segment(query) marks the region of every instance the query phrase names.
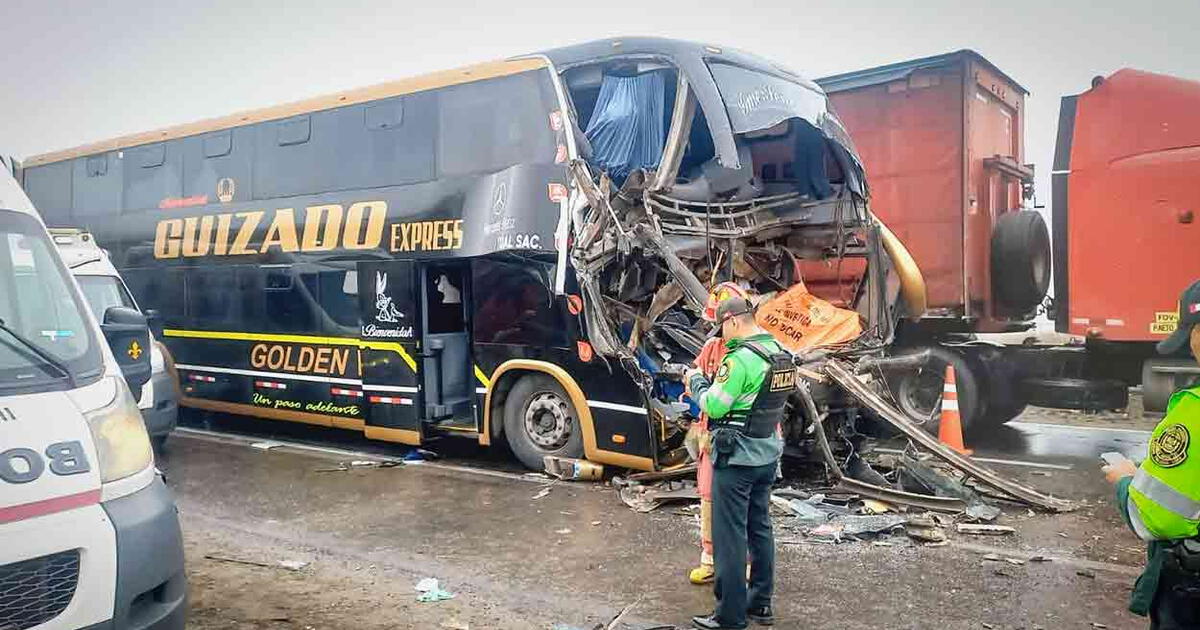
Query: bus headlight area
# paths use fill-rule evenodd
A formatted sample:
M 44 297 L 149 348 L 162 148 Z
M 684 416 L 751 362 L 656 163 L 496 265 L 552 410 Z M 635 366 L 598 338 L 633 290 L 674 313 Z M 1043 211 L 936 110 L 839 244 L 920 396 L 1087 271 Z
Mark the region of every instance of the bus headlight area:
M 109 483 L 124 479 L 149 468 L 153 462 L 153 454 L 149 438 L 141 414 L 122 378 L 113 377 L 116 381 L 117 394 L 112 402 L 102 408 L 87 414 L 86 419 L 97 449 L 102 483 Z

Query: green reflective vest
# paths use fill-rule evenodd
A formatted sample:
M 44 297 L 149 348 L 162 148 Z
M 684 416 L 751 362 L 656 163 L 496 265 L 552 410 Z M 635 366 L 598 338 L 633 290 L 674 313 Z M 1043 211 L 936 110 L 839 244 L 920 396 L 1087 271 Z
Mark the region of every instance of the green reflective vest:
M 1193 441 L 1200 438 L 1200 386 L 1178 392 L 1170 400 L 1166 416 L 1156 427 L 1150 439 L 1148 458 L 1143 461 L 1134 477 L 1122 479 L 1116 487 L 1118 505 L 1129 526 L 1148 543 L 1146 568 L 1137 581 L 1131 594 L 1130 611 L 1143 616 L 1147 615 L 1156 594 L 1166 553 L 1173 540 L 1197 536 L 1200 523 L 1200 446 Z
M 1148 457 L 1142 463 L 1130 486 L 1129 492 L 1131 525 L 1143 540 L 1160 540 L 1196 537 L 1200 523 L 1200 386 L 1178 392 L 1171 397 L 1165 418 L 1157 425 L 1150 439 Z
M 736 339 L 726 342 L 728 351 L 712 385 L 705 383 L 693 388 L 701 410 L 713 419 L 720 419 L 731 413 L 746 413 L 750 411 L 767 375 L 770 371 L 771 365 L 757 354 L 743 346 L 743 340 Z M 782 454 L 783 442 L 780 437 L 753 438 L 739 433 L 734 438 L 737 444 L 734 452 L 727 460 L 729 465 L 750 466 L 762 466 L 777 461 Z M 748 337 L 744 341 L 757 341 L 771 351 L 777 352 L 783 349 L 770 334 L 762 333 Z

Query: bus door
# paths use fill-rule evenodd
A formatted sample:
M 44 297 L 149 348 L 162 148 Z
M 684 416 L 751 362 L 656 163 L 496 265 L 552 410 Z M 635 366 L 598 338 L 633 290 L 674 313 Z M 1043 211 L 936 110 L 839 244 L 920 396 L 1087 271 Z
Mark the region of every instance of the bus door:
M 419 410 L 419 384 L 418 377 L 419 345 L 422 326 L 418 268 L 412 260 L 358 262 L 357 277 L 361 319 L 360 342 L 360 360 L 365 428 L 368 436 L 414 444 L 421 443 L 421 414 Z
M 470 268 L 467 261 L 421 263 L 419 267 L 422 310 L 421 329 L 420 380 L 423 420 L 453 429 L 476 430 L 474 409 L 475 393 L 467 306 L 470 302 L 468 281 Z

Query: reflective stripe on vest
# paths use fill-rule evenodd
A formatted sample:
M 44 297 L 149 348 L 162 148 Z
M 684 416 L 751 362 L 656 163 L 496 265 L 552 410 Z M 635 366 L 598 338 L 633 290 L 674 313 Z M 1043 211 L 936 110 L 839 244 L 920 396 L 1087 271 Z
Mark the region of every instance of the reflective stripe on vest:
M 1141 517 L 1139 509 L 1131 493 L 1127 499 L 1127 510 L 1132 527 L 1137 535 L 1144 541 L 1149 542 L 1161 539 L 1151 532 L 1143 521 Z
M 1200 501 L 1194 500 L 1171 487 L 1153 476 L 1145 470 L 1139 468 L 1132 483 L 1132 487 L 1149 499 L 1163 508 L 1184 519 L 1193 521 L 1200 520 Z

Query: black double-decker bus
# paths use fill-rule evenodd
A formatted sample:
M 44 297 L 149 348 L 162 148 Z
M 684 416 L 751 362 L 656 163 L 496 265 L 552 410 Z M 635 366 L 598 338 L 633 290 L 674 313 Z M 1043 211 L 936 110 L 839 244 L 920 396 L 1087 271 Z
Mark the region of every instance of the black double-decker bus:
M 873 335 L 890 336 L 888 270 L 853 149 L 817 86 L 763 59 L 700 44 L 654 39 L 627 39 L 596 42 L 414 78 L 117 139 L 28 159 L 22 183 L 50 225 L 88 228 L 108 251 L 140 303 L 156 310 L 179 373 L 185 407 L 356 430 L 371 438 L 416 445 L 440 435 L 465 435 L 485 445 L 505 438 L 522 462 L 539 469 L 543 455 L 562 455 L 646 471 L 679 462 L 686 405 L 680 403 L 679 365 L 690 362 L 707 331 L 698 308 L 705 287 L 730 278 L 769 294 L 799 281 L 860 313 Z

